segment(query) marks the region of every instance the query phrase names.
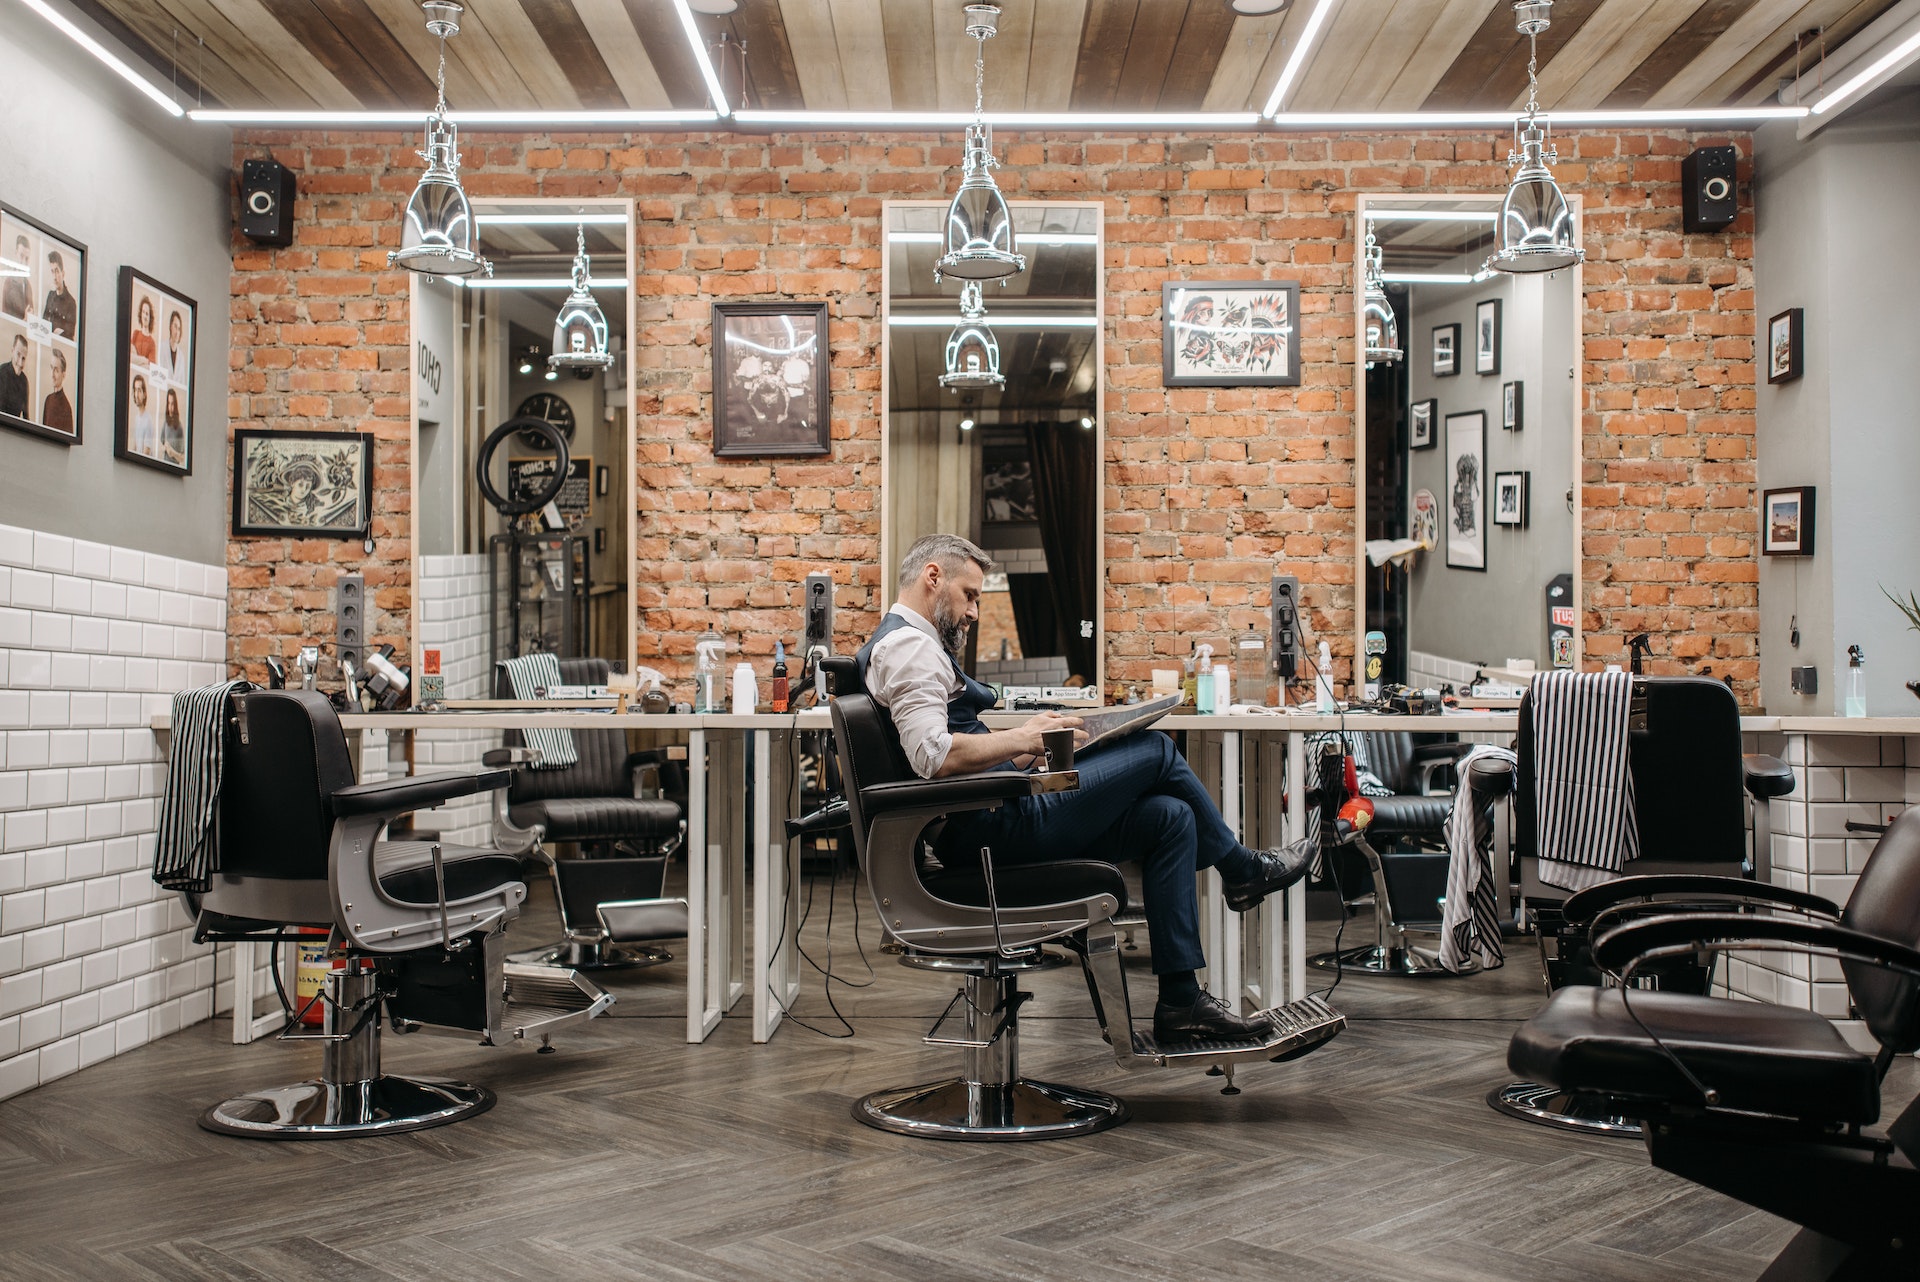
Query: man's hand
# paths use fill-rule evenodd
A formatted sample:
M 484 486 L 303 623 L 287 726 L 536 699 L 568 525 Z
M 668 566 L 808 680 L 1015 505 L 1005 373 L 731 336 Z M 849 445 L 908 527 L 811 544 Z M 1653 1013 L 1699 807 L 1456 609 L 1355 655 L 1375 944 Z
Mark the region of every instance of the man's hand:
M 1084 723 L 1081 718 L 1050 711 L 1037 714 L 1018 727 L 1017 733 L 1023 736 L 1026 745 L 1022 750 L 1025 755 L 1039 756 L 1044 754 L 1044 733 L 1072 727 L 1075 732 L 1074 739 L 1076 750 L 1091 738 L 1082 728 Z
M 1076 748 L 1089 740 L 1081 718 L 1043 711 L 1017 727 L 985 734 L 954 734 L 947 757 L 933 777 L 940 777 L 977 772 L 1011 762 L 1019 768 L 1028 768 L 1035 760 L 1044 758 L 1043 734 L 1049 731 L 1072 728 L 1075 732 Z

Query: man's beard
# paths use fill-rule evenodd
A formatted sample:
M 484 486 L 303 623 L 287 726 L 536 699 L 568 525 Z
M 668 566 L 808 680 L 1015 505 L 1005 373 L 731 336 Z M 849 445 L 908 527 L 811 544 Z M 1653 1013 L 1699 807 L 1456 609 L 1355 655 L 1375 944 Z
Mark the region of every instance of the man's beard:
M 934 603 L 932 620 L 944 648 L 957 659 L 962 655 L 967 640 L 969 625 L 964 618 L 957 617 L 943 596 Z

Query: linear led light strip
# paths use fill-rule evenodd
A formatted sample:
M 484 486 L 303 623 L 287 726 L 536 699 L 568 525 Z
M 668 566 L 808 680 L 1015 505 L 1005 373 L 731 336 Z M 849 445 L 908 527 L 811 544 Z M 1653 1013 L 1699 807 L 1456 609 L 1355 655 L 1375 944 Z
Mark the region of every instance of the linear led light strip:
M 1823 114 L 1869 86 L 1879 77 L 1920 49 L 1920 32 L 1915 32 L 1893 49 L 1816 101 L 1810 111 L 1816 115 Z
M 995 127 L 1011 129 L 1034 128 L 1093 129 L 1152 126 L 1175 128 L 1254 129 L 1260 124 L 1260 116 L 1252 112 L 988 112 L 984 113 L 985 122 Z M 870 128 L 908 130 L 961 130 L 974 122 L 970 113 L 888 111 L 884 112 L 740 110 L 731 117 L 744 125 L 801 126 L 829 129 Z
M 1093 234 L 1063 233 L 1030 233 L 1016 232 L 1017 241 L 1022 245 L 1051 245 L 1060 246 L 1083 245 L 1091 246 L 1098 243 L 1098 237 Z M 941 232 L 921 231 L 890 232 L 887 239 L 896 243 L 944 243 L 944 237 Z
M 135 70 L 124 61 L 43 0 L 21 0 L 29 7 L 172 116 L 180 118 L 185 112 L 170 96 Z
M 1096 328 L 1100 322 L 1097 317 L 1084 315 L 1010 314 L 991 314 L 985 321 L 994 330 L 1016 328 Z M 916 314 L 895 314 L 889 316 L 888 325 L 898 327 L 950 328 L 961 323 L 963 318 L 958 315 Z
M 1277 114 L 1286 94 L 1295 81 L 1318 34 L 1334 6 L 1335 0 L 1319 0 L 1262 111 L 1263 116 L 1272 117 Z
M 446 117 L 459 126 L 541 129 L 570 125 L 625 125 L 712 124 L 721 119 L 715 112 L 704 110 L 627 111 L 452 111 Z M 424 110 L 383 112 L 307 110 L 267 111 L 260 110 L 198 109 L 187 113 L 195 122 L 257 126 L 296 125 L 422 126 L 430 113 Z
M 1389 283 L 1424 284 L 1458 284 L 1475 283 L 1491 278 L 1494 272 L 1483 269 L 1474 273 L 1437 273 L 1383 272 L 1380 279 Z
M 571 278 L 554 277 L 550 278 L 541 277 L 537 278 L 480 277 L 476 278 L 448 277 L 457 286 L 472 289 L 502 289 L 509 288 L 532 289 L 569 289 L 573 286 Z M 623 278 L 591 278 L 588 282 L 589 289 L 603 289 L 616 290 L 628 288 L 628 281 Z
M 716 112 L 721 116 L 729 115 L 729 107 L 723 90 L 709 56 L 708 51 L 686 0 L 672 0 L 701 72 Z
M 582 214 L 560 213 L 529 213 L 525 214 L 475 214 L 475 220 L 478 225 L 528 226 L 624 225 L 627 221 L 625 213 L 594 213 Z
M 1419 222 L 1479 222 L 1496 223 L 1501 215 L 1495 211 L 1461 211 L 1369 209 L 1364 217 L 1370 222 L 1404 221 Z

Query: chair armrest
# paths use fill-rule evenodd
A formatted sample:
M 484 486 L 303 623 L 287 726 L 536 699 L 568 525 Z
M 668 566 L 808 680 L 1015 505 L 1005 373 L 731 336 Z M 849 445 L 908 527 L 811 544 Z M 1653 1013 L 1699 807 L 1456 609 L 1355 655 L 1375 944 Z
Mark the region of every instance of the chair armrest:
M 1626 924 L 1601 936 L 1594 946 L 1595 961 L 1608 972 L 1620 976 L 1644 960 L 1699 951 L 1772 951 L 1784 948 L 1835 955 L 1920 977 L 1920 952 L 1901 943 L 1831 923 L 1794 918 L 1755 915 L 1698 913 L 1648 918 Z
M 658 766 L 673 762 L 686 762 L 689 751 L 686 745 L 674 744 L 665 747 L 637 750 L 629 754 L 628 761 L 629 769 L 645 766 Z
M 537 765 L 543 758 L 540 749 L 523 746 L 490 748 L 482 756 L 482 764 L 490 768 Z
M 1028 774 L 1010 771 L 991 771 L 930 780 L 911 780 L 874 785 L 860 791 L 861 808 L 870 814 L 906 808 L 945 809 L 976 809 L 1043 792 L 1077 789 L 1077 771 L 1063 771 L 1046 774 Z
M 1568 925 L 1582 928 L 1607 911 L 1641 897 L 1673 895 L 1700 898 L 1710 901 L 1709 905 L 1685 911 L 1726 911 L 1739 904 L 1783 907 L 1838 920 L 1841 909 L 1829 900 L 1804 892 L 1739 878 L 1689 874 L 1663 874 L 1626 877 L 1593 886 L 1569 896 L 1561 908 Z M 1670 915 L 1682 909 L 1681 904 L 1659 906 Z
M 332 794 L 331 803 L 336 817 L 364 815 L 396 815 L 415 810 L 432 808 L 455 798 L 506 787 L 511 779 L 511 772 L 504 769 L 488 769 L 470 773 L 445 773 L 421 776 L 410 776 L 338 789 Z
M 1748 793 L 1757 800 L 1789 795 L 1794 789 L 1795 783 L 1791 768 L 1779 758 L 1763 754 L 1743 754 L 1744 785 Z
M 1459 742 L 1442 742 L 1416 745 L 1413 749 L 1411 759 L 1414 764 L 1418 765 L 1431 762 L 1444 763 L 1456 762 L 1470 753 L 1476 745 L 1471 743 Z
M 1490 797 L 1506 796 L 1515 790 L 1517 778 L 1517 769 L 1515 763 L 1490 755 L 1473 762 L 1467 769 L 1465 782 L 1471 791 Z

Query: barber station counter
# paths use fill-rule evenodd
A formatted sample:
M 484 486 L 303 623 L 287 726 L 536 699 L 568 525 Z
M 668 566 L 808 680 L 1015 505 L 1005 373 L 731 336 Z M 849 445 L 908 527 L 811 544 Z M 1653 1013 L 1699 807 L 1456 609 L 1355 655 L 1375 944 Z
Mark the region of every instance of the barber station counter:
M 687 743 L 689 750 L 687 1040 L 700 1042 L 750 993 L 755 1042 L 771 1037 L 799 990 L 797 856 L 781 829 L 792 798 L 790 734 L 832 728 L 825 707 L 788 714 L 617 714 L 600 710 L 349 714 L 342 716 L 362 781 L 384 778 L 395 768 L 423 773 L 472 767 L 505 729 L 627 729 Z M 1920 717 L 1851 718 L 1755 715 L 1741 718 L 1748 749 L 1780 756 L 1794 771 L 1795 791 L 1767 806 L 1764 877 L 1844 904 L 1878 834 L 1846 826 L 1884 823 L 1920 797 Z M 1305 835 L 1305 790 L 1285 788 L 1286 779 L 1303 777 L 1307 736 L 1323 732 L 1408 731 L 1506 739 L 1518 725 L 1513 711 L 1466 711 L 1418 716 L 1244 709 L 1222 714 L 1173 713 L 1155 724 L 1158 729 L 1187 732 L 1188 756 L 1242 840 L 1252 846 L 1276 846 Z M 1202 884 L 1202 922 L 1214 990 L 1244 1010 L 1296 1000 L 1306 994 L 1305 885 L 1243 916 L 1227 910 L 1218 872 L 1208 871 Z M 1839 1021 L 1848 1015 L 1847 993 L 1836 964 L 1780 953 L 1761 961 L 1730 957 L 1721 980 L 1731 993 L 1811 1009 Z M 486 803 L 481 799 L 434 813 L 449 840 L 485 839 Z M 246 1040 L 277 1018 L 248 1022 L 251 1001 L 236 1000 L 236 1040 Z M 982 718 L 995 729 L 1021 724 L 1033 713 L 997 711 Z M 749 850 L 753 870 L 750 924 L 745 861 L 727 854 Z M 403 759 L 391 764 L 389 743 L 411 732 Z M 171 719 L 161 713 L 151 724 L 164 739 Z

